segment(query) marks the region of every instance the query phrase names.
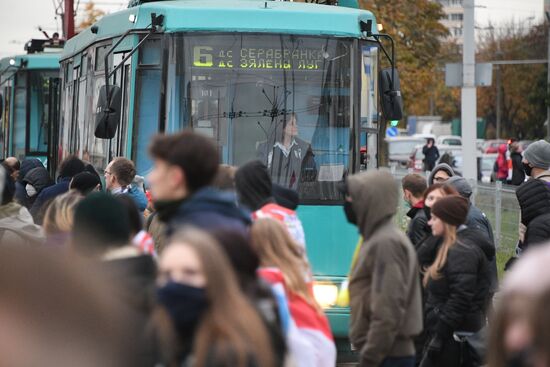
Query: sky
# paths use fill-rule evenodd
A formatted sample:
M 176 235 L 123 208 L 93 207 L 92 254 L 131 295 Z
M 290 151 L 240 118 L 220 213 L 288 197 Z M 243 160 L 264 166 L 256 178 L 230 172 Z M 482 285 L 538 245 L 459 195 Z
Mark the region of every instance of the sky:
M 61 32 L 61 19 L 55 15 L 55 5 L 63 0 L 0 0 L 0 58 L 24 52 L 23 47 L 25 42 L 32 38 L 41 38 L 42 34 L 38 30 L 38 25 L 50 34 L 56 31 Z M 543 18 L 543 0 L 476 0 L 476 25 L 481 28 L 486 27 L 491 22 L 495 28 L 513 20 L 517 22 L 541 22 Z M 128 0 L 95 0 L 96 7 L 111 12 L 125 8 Z M 79 14 L 89 0 L 73 0 L 78 3 L 77 22 Z

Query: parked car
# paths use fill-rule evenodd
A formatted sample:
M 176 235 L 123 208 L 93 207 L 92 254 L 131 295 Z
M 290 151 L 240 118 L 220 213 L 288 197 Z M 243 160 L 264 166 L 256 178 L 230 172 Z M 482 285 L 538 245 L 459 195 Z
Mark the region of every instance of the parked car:
M 507 144 L 507 141 L 502 139 L 495 139 L 493 140 L 486 140 L 482 150 L 484 154 L 497 153 L 498 153 L 498 147 L 503 144 Z
M 461 136 L 453 135 L 444 135 L 437 137 L 436 144 L 436 146 L 442 145 L 461 146 L 462 144 L 462 140 Z
M 390 164 L 394 163 L 398 165 L 398 167 L 407 168 L 411 152 L 417 145 L 425 145 L 425 138 L 405 137 L 393 137 L 391 138 L 386 138 L 386 142 L 388 146 L 389 160 Z

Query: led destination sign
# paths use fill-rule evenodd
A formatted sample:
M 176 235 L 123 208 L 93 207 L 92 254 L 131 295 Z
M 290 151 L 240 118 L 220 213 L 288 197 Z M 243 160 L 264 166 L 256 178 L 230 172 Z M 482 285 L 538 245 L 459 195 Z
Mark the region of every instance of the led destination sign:
M 310 48 L 296 49 L 261 47 L 251 47 L 233 48 L 229 49 L 215 46 L 197 45 L 192 47 L 193 57 L 193 66 L 201 68 L 212 68 L 221 69 L 226 68 L 249 69 L 302 70 L 323 70 L 323 65 L 326 61 L 326 53 L 321 49 L 314 49 Z

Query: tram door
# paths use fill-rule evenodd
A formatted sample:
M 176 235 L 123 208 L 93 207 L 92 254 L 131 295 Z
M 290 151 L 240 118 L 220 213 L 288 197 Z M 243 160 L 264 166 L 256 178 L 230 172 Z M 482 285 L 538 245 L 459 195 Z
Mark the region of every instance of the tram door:
M 60 92 L 61 78 L 49 78 L 48 97 L 48 121 L 46 122 L 48 127 L 48 137 L 47 148 L 48 152 L 47 167 L 51 177 L 55 177 L 56 162 L 58 162 L 59 154 L 59 135 L 60 131 L 59 129 L 60 107 Z

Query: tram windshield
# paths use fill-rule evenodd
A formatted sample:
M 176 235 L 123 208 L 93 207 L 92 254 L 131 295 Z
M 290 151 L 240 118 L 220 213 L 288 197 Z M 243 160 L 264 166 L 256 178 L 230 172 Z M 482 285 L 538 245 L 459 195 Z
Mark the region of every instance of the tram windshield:
M 175 51 L 169 62 L 167 96 L 170 107 L 167 113 L 167 131 L 175 131 L 188 127 L 216 139 L 224 163 L 238 166 L 253 159 L 260 159 L 268 166 L 273 182 L 298 191 L 302 200 L 322 201 L 341 200 L 343 195 L 336 189 L 350 169 L 352 145 L 352 100 L 351 89 L 352 41 L 345 39 L 283 35 L 231 34 L 175 35 Z

